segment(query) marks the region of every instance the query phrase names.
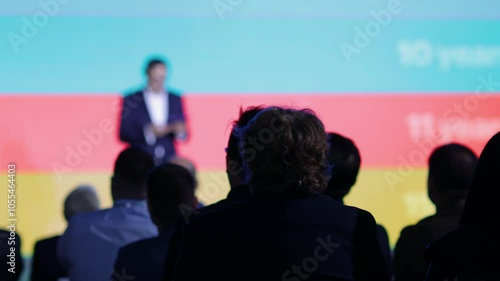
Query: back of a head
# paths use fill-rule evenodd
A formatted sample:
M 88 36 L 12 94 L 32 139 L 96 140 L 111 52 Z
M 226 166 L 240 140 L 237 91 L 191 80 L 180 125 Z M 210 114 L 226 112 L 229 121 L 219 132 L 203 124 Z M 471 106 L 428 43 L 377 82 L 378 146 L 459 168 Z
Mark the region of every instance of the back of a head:
M 193 177 L 194 179 L 196 176 L 196 168 L 193 162 L 186 158 L 176 156 L 168 160 L 168 163 L 178 165 L 188 170 Z
M 195 183 L 191 173 L 183 167 L 175 164 L 167 163 L 154 168 L 148 176 L 147 181 L 148 200 L 149 202 L 153 217 L 161 221 L 161 223 L 166 224 L 172 222 L 181 214 L 181 210 L 193 208 Z
M 236 133 L 240 140 L 240 151 L 246 171 L 248 184 L 255 191 L 272 191 L 276 192 L 289 191 L 311 194 L 317 192 L 323 192 L 327 185 L 328 171 L 327 157 L 328 149 L 327 136 L 322 123 L 311 110 L 300 110 L 277 107 L 268 107 L 257 114 L 245 127 L 236 129 Z
M 360 168 L 361 160 L 359 151 L 353 141 L 339 134 L 333 133 L 328 134 L 328 139 L 330 146 L 330 151 L 328 159 L 329 163 L 332 167 L 332 175 L 328 183 L 326 193 L 330 196 L 337 200 L 342 200 L 349 192 L 351 188 L 356 182 L 358 173 Z
M 483 228 L 491 230 L 500 235 L 500 227 L 496 222 L 500 213 L 496 207 L 500 193 L 500 131 L 490 139 L 483 150 L 479 158 L 477 166 L 462 218 L 462 225 L 478 225 Z
M 176 156 L 170 159 L 169 159 L 168 163 L 175 164 L 180 166 L 184 168 L 189 171 L 191 175 L 195 181 L 195 187 L 197 186 L 197 182 L 196 177 L 197 179 L 197 173 L 196 168 L 193 162 L 186 158 Z
M 0 229 L 0 271 L 0 280 L 13 281 L 19 280 L 19 278 L 24 268 L 24 263 L 21 256 L 21 239 L 19 235 L 15 233 L 6 230 Z M 14 251 L 12 252 L 12 248 Z
M 82 185 L 75 188 L 66 198 L 64 202 L 64 215 L 67 221 L 69 221 L 71 217 L 78 213 L 95 211 L 99 209 L 99 200 L 96 192 L 93 186 L 86 185 Z
M 154 168 L 154 161 L 152 156 L 142 149 L 135 147 L 129 147 L 121 152 L 115 162 L 113 180 L 113 195 L 114 199 L 125 197 L 128 197 L 134 199 L 144 199 L 146 188 L 146 177 L 150 169 Z
M 452 143 L 438 147 L 432 153 L 429 159 L 429 188 L 450 200 L 462 200 L 466 198 L 471 185 L 478 158 L 472 150 L 461 144 Z
M 239 118 L 233 122 L 233 126 L 231 132 L 228 142 L 226 153 L 228 158 L 226 171 L 227 170 L 231 186 L 232 187 L 233 178 L 237 178 L 240 180 L 233 180 L 236 182 L 243 182 L 244 174 L 242 170 L 243 161 L 239 152 L 239 138 L 235 134 L 236 129 L 244 127 L 265 107 L 261 106 L 256 106 L 254 107 L 249 107 L 244 110 L 240 108 Z

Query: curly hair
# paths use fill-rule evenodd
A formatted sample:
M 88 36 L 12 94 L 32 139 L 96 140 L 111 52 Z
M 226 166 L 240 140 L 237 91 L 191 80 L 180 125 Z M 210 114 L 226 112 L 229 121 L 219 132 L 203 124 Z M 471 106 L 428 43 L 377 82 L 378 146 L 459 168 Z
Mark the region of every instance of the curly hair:
M 324 126 L 312 110 L 306 109 L 301 110 L 278 107 L 267 107 L 261 111 L 244 127 L 237 129 L 236 133 L 240 139 L 239 148 L 246 173 L 246 179 L 249 186 L 255 191 L 263 190 L 276 192 L 285 191 L 295 191 L 310 194 L 324 191 L 327 185 L 329 170 L 327 158 L 329 147 Z

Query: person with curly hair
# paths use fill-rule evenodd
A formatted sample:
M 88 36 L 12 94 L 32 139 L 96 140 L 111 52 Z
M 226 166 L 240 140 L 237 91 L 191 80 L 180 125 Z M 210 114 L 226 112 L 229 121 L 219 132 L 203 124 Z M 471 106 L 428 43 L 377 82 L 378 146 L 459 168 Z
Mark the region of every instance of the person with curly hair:
M 389 280 L 386 265 L 377 240 L 376 222 L 370 213 L 353 207 L 346 206 L 324 194 L 330 174 L 327 157 L 329 148 L 324 125 L 312 111 L 307 109 L 300 110 L 273 106 L 263 109 L 245 126 L 236 130 L 239 141 L 239 151 L 243 161 L 245 181 L 253 192 L 247 200 L 200 215 L 184 226 L 177 264 L 174 274 L 174 280 L 339 280 Z

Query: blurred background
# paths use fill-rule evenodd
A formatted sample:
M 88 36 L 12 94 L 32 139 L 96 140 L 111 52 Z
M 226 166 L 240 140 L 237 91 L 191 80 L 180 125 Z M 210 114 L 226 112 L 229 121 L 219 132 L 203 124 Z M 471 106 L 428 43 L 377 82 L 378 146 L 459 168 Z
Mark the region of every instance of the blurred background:
M 7 163 L 17 164 L 17 228 L 23 240 L 23 254 L 29 260 L 36 240 L 61 233 L 66 226 L 62 211 L 64 197 L 76 184 L 85 183 L 96 185 L 104 207 L 111 207 L 110 178 L 114 159 L 124 144 L 119 141 L 117 132 L 121 96 L 145 85 L 144 64 L 151 55 L 168 58 L 169 66 L 168 87 L 182 91 L 190 138 L 178 146 L 181 155 L 194 161 L 199 172 L 198 198 L 206 205 L 225 198 L 229 189 L 225 169 L 225 152 L 231 121 L 237 118 L 240 107 L 275 104 L 311 108 L 321 117 L 328 130 L 340 133 L 353 139 L 361 150 L 362 168 L 357 184 L 347 198 L 347 203 L 369 210 L 389 232 L 391 243 L 395 243 L 402 228 L 435 211 L 426 194 L 427 158 L 436 145 L 454 141 L 467 144 L 479 153 L 488 139 L 500 129 L 500 2 L 493 0 L 462 1 L 398 0 L 316 1 L 294 0 L 285 1 L 271 0 L 107 0 L 6 1 L 0 10 L 0 195 L 7 197 Z M 0 212 L 1 228 L 7 226 L 7 204 L 2 203 Z

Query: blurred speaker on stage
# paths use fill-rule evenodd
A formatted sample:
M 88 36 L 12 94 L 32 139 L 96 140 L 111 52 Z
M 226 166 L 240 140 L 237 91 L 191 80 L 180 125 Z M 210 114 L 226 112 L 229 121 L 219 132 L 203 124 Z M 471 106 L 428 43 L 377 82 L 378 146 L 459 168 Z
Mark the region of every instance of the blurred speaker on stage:
M 165 85 L 165 81 L 168 73 L 168 65 L 165 60 L 158 58 L 152 58 L 147 64 L 146 70 L 147 80 L 147 87 L 123 98 L 119 136 L 121 140 L 133 146 L 137 146 L 144 149 L 154 156 L 156 164 L 164 163 L 177 154 L 173 143 L 177 140 L 185 140 L 187 136 L 186 124 L 182 104 L 182 100 L 179 94 L 167 89 Z

